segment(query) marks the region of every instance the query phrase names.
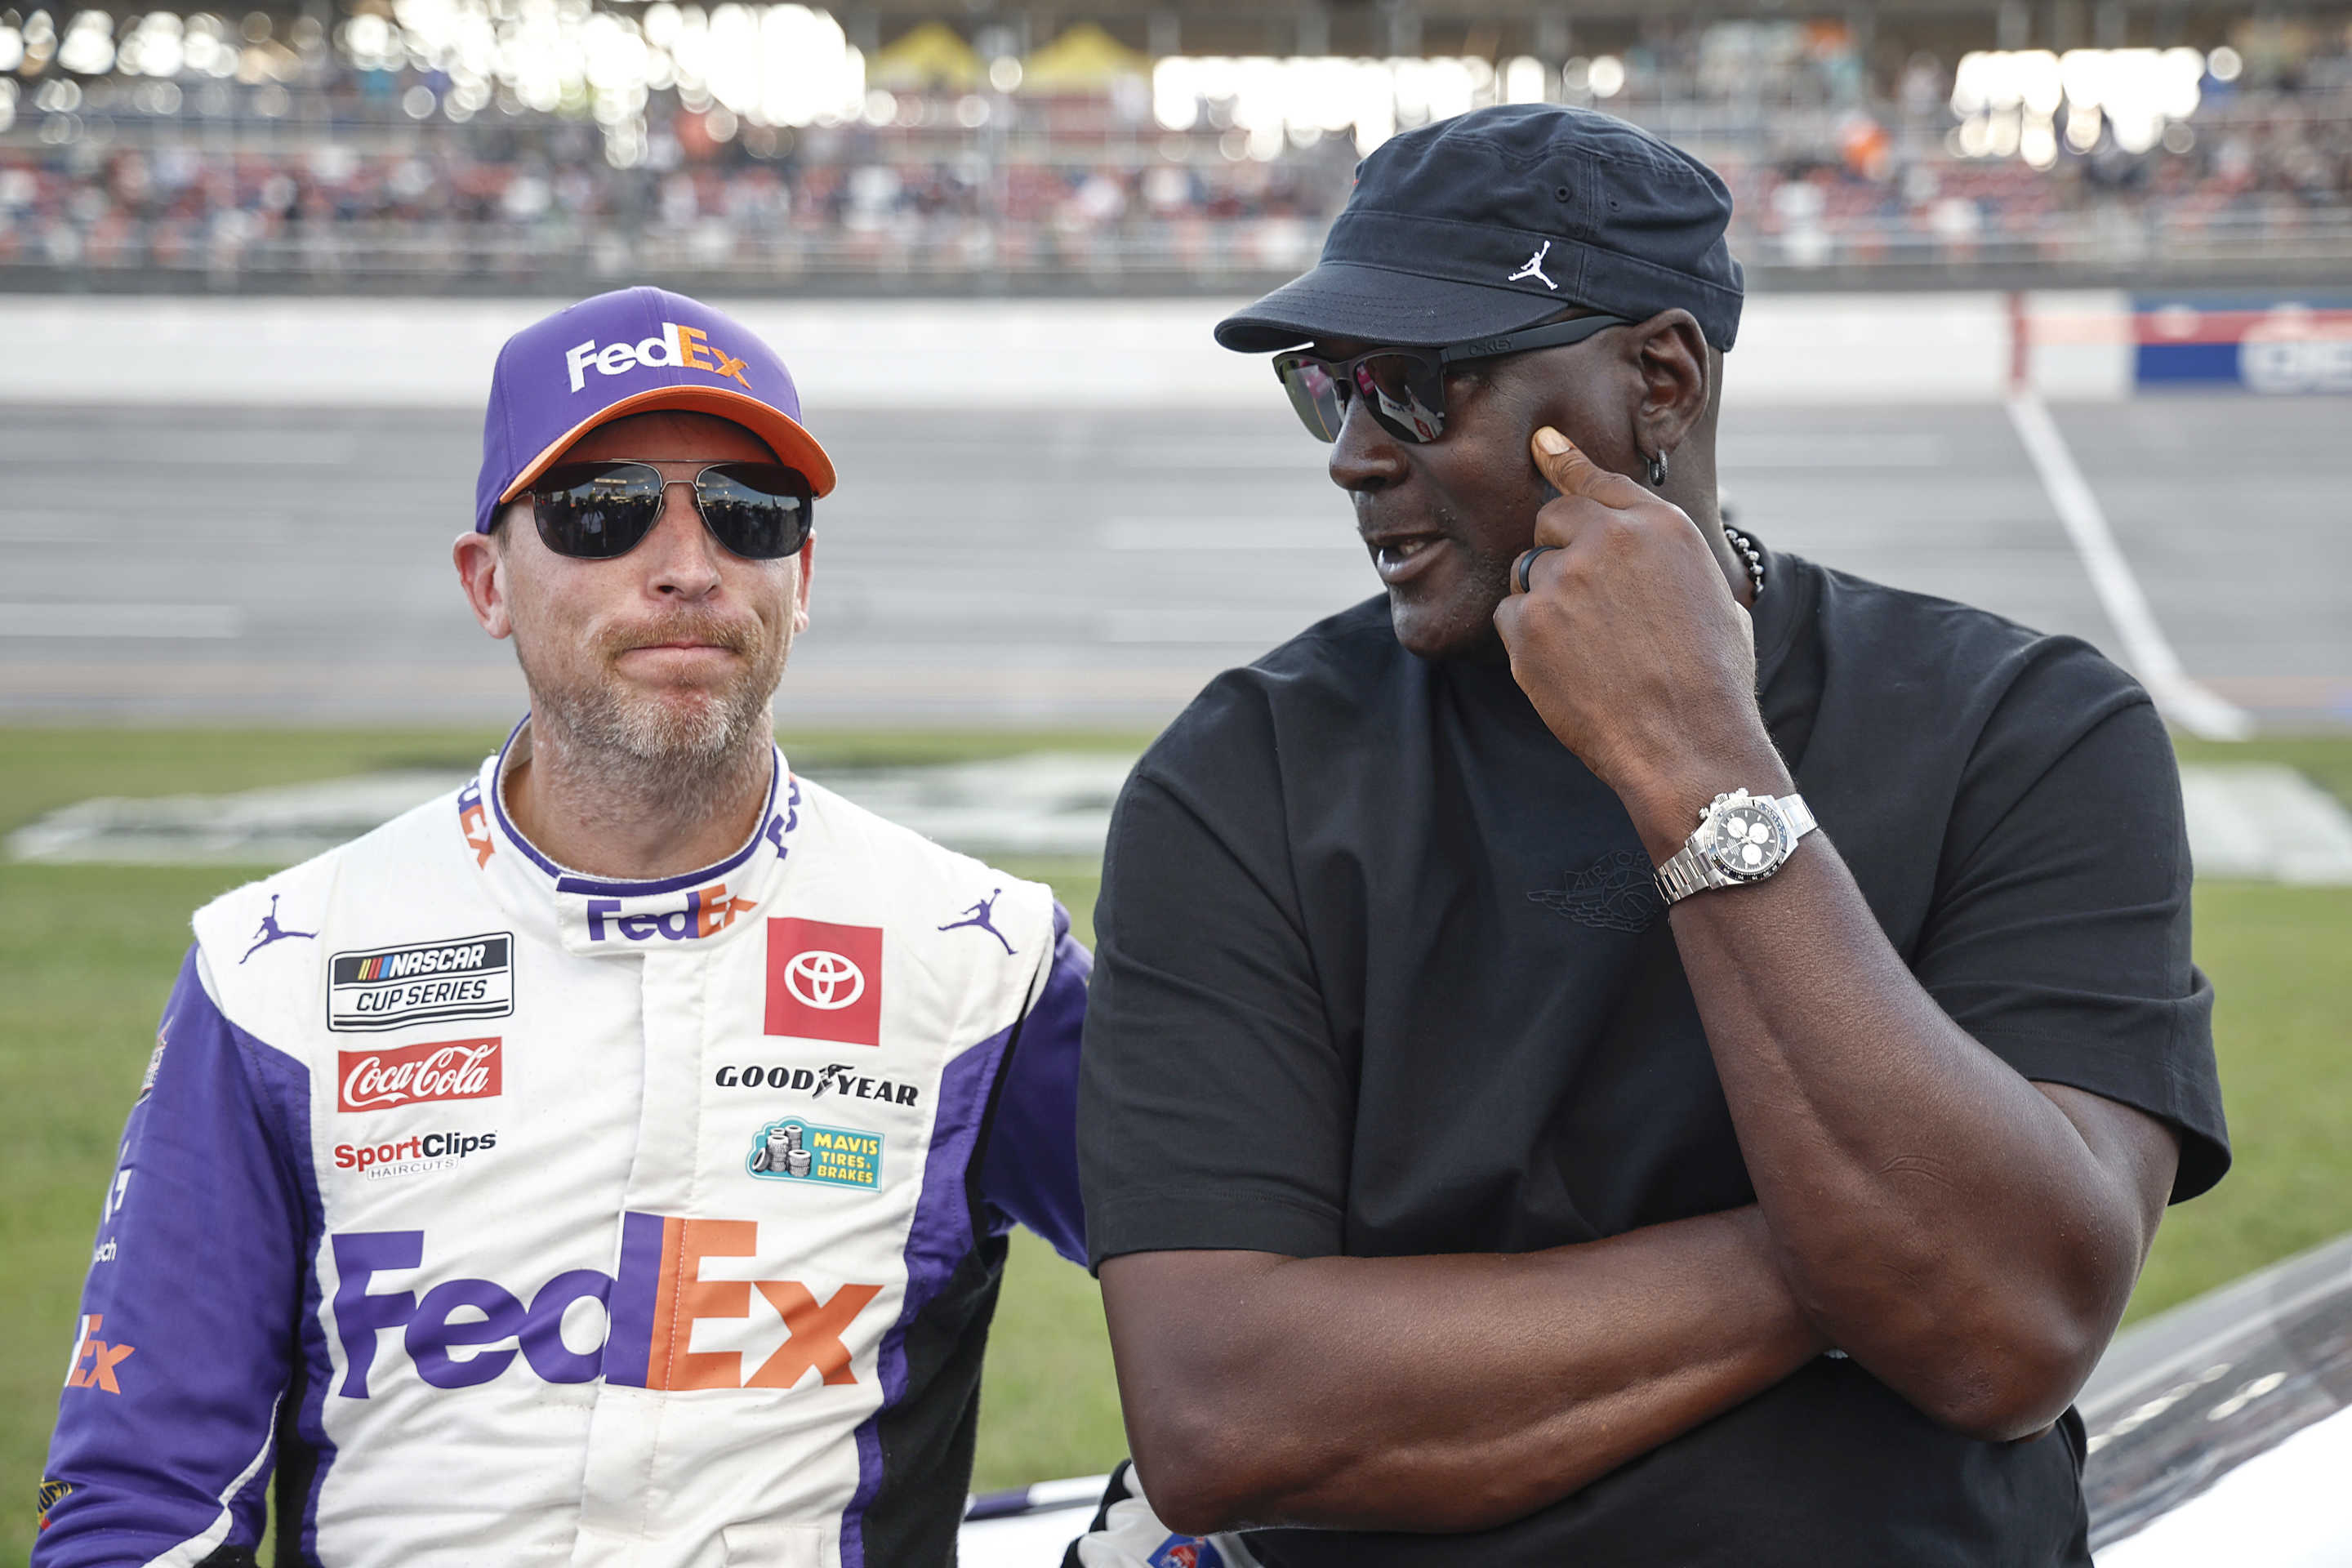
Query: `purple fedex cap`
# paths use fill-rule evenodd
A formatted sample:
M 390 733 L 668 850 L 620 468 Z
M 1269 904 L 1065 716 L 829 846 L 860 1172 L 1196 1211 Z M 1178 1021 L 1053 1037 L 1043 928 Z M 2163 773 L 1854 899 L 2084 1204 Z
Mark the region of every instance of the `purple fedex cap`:
M 500 507 L 528 488 L 566 448 L 594 426 L 627 415 L 660 409 L 713 414 L 743 426 L 765 441 L 781 462 L 806 475 L 816 496 L 827 495 L 836 483 L 833 464 L 822 447 L 799 422 L 801 405 L 794 383 L 782 361 L 751 331 L 715 310 L 682 295 L 643 286 L 598 295 L 544 319 L 509 338 L 497 359 L 484 426 L 483 458 L 477 486 L 477 531 L 490 531 Z

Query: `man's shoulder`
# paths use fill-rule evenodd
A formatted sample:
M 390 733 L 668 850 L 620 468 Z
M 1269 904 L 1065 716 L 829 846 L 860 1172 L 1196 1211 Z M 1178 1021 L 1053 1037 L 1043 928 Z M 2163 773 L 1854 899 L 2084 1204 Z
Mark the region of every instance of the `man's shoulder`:
M 313 1010 L 325 991 L 324 975 L 352 910 L 392 904 L 427 909 L 456 905 L 467 889 L 474 861 L 462 816 L 471 780 L 350 841 L 293 866 L 226 891 L 195 911 L 192 923 L 206 991 L 226 1017 L 266 1043 L 290 1051 L 308 1031 L 289 1026 Z
M 1222 768 L 1251 754 L 1273 760 L 1277 731 L 1309 732 L 1328 738 L 1344 733 L 1386 704 L 1412 661 L 1394 635 L 1385 595 L 1377 595 L 1319 621 L 1246 666 L 1227 669 L 1212 679 L 1146 752 L 1139 771 L 1187 773 L 1203 764 Z
M 1813 577 L 1812 610 L 1827 670 L 1827 697 L 1910 710 L 1955 737 L 2020 726 L 2078 733 L 2119 709 L 2149 700 L 2136 679 L 2079 637 L 2041 631 L 1978 605 L 1878 582 L 1790 555 L 1780 559 Z
M 813 779 L 794 773 L 793 807 L 802 819 L 793 835 L 829 864 L 814 871 L 843 889 L 864 889 L 868 896 L 887 898 L 892 912 L 919 927 L 937 911 L 940 921 L 969 914 L 985 900 L 984 920 L 1023 955 L 1033 952 L 1024 934 L 1050 942 L 1055 927 L 1054 895 L 1046 886 L 1006 872 L 968 854 L 954 850 L 853 801 Z

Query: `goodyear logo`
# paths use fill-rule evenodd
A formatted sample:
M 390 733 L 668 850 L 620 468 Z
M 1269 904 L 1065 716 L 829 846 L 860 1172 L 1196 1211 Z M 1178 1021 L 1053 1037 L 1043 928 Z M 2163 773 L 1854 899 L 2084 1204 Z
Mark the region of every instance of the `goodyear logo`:
M 817 1125 L 799 1118 L 786 1118 L 766 1123 L 755 1135 L 745 1165 L 750 1173 L 759 1178 L 870 1189 L 877 1187 L 883 1141 L 881 1134 Z
M 744 373 L 747 363 L 709 343 L 702 330 L 665 321 L 660 334 L 632 343 L 623 341 L 601 345 L 593 338 L 571 347 L 565 357 L 571 392 L 583 391 L 590 370 L 604 376 L 622 374 L 642 366 L 696 369 L 735 380 L 748 392 L 754 390 Z

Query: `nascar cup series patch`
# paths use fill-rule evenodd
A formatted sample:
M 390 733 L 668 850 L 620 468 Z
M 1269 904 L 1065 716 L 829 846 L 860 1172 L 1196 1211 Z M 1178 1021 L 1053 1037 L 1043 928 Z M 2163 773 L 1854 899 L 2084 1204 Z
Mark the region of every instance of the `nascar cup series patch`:
M 800 1118 L 784 1118 L 766 1123 L 755 1135 L 746 1163 L 747 1172 L 758 1178 L 870 1189 L 877 1187 L 883 1141 L 881 1134 L 822 1126 Z
M 422 1023 L 510 1015 L 513 1011 L 512 935 L 500 931 L 413 945 L 332 954 L 330 968 L 328 1027 L 343 1032 L 375 1032 Z

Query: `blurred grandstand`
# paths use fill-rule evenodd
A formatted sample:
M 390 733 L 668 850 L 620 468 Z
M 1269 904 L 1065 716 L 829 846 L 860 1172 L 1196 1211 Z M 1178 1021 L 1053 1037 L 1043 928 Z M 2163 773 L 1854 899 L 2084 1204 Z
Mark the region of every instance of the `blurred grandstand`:
M 1244 290 L 1303 266 L 1346 193 L 1354 158 L 1399 129 L 1496 100 L 1591 103 L 1651 126 L 1722 170 L 1738 200 L 1735 245 L 1754 273 L 1775 286 L 2337 281 L 2352 276 L 2352 26 L 2347 17 L 2074 3 L 1933 11 L 1887 5 L 1808 21 L 1514 10 L 1475 21 L 1391 3 L 1271 12 L 1135 11 L 1114 0 L 1048 37 L 1043 14 L 823 12 L 796 5 L 590 5 L 587 0 L 356 0 L 226 16 L 162 10 L 0 10 L 0 287 L 26 289 L 557 291 L 649 278 L 716 291 Z

